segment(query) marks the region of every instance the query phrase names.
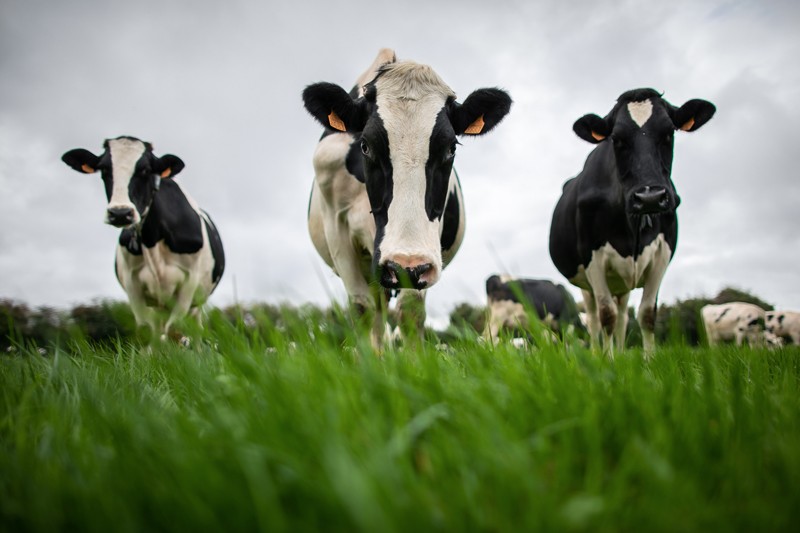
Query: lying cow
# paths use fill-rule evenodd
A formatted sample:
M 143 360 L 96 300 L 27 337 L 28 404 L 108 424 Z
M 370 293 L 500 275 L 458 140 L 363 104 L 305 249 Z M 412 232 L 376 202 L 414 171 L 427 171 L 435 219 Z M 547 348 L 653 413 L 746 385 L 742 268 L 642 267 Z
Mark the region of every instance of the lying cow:
M 100 171 L 108 200 L 105 216 L 106 223 L 121 229 L 116 254 L 116 276 L 127 294 L 137 325 L 149 325 L 153 334 L 165 338 L 173 324 L 191 312 L 199 319 L 199 309 L 219 283 L 224 269 L 224 255 L 219 233 L 208 215 L 200 209 L 172 178 L 184 168 L 183 160 L 171 154 L 157 157 L 148 143 L 132 137 L 124 136 L 104 141 L 104 153 L 98 156 L 85 149 L 70 150 L 61 157 L 64 162 L 77 171 L 89 174 Z
M 704 306 L 701 310 L 701 315 L 705 328 L 709 345 L 713 346 L 723 342 L 734 341 L 737 346 L 741 346 L 746 341 L 752 346 L 763 344 L 764 338 L 765 311 L 759 306 L 743 302 L 731 302 L 723 304 L 711 304 Z
M 800 345 L 800 312 L 792 311 L 770 311 L 765 313 L 765 328 L 767 332 L 778 338 L 791 342 L 796 345 Z
M 602 335 L 604 349 L 611 355 L 614 343 L 619 350 L 623 349 L 628 317 L 627 306 L 630 291 L 643 287 L 643 294 L 637 317 L 641 327 L 645 353 L 652 353 L 655 345 L 654 331 L 659 287 L 677 244 L 677 208 L 680 202 L 671 178 L 674 130 L 692 132 L 703 126 L 715 114 L 715 107 L 705 100 L 691 100 L 680 107 L 673 106 L 652 89 L 637 89 L 623 93 L 609 114 L 602 118 L 591 113 L 575 121 L 573 129 L 580 138 L 598 145 L 589 155 L 582 172 L 564 184 L 563 193 L 554 210 L 550 234 L 550 255 L 557 269 L 573 284 L 581 288 L 587 313 L 589 331 L 594 343 Z
M 398 320 L 408 328 L 423 332 L 425 291 L 438 281 L 442 271 L 458 251 L 464 235 L 464 206 L 459 180 L 453 168 L 458 136 L 477 136 L 491 131 L 508 113 L 512 99 L 500 89 L 479 89 L 460 104 L 454 93 L 430 67 L 409 61 L 397 61 L 393 51 L 384 48 L 349 93 L 331 83 L 316 83 L 303 90 L 304 107 L 326 128 L 313 155 L 315 174 L 307 219 L 312 242 L 322 258 L 343 281 L 351 304 L 362 313 L 372 316 L 372 344 L 381 346 L 388 290 L 398 290 Z
M 504 329 L 513 330 L 529 330 L 528 312 L 535 312 L 541 322 L 556 332 L 563 332 L 580 324 L 576 303 L 565 287 L 547 280 L 531 279 L 517 279 L 507 276 L 491 275 L 486 282 L 486 289 L 489 313 L 485 334 L 490 339 L 497 339 L 500 331 Z

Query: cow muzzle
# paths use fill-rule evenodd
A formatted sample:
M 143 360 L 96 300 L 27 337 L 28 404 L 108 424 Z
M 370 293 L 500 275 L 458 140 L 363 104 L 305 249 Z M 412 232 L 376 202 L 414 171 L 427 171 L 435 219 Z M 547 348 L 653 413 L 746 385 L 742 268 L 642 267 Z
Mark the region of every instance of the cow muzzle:
M 109 207 L 106 212 L 106 223 L 119 228 L 126 227 L 134 224 L 136 216 L 136 212 L 134 208 L 130 207 L 122 206 L 120 207 Z
M 422 260 L 414 261 L 404 261 L 388 260 L 379 266 L 379 280 L 382 286 L 389 289 L 412 289 L 421 290 L 429 287 L 438 281 L 438 271 L 432 262 Z
M 666 188 L 658 186 L 646 186 L 632 193 L 630 202 L 629 213 L 635 215 L 655 214 L 665 212 L 671 210 L 671 203 L 669 194 Z

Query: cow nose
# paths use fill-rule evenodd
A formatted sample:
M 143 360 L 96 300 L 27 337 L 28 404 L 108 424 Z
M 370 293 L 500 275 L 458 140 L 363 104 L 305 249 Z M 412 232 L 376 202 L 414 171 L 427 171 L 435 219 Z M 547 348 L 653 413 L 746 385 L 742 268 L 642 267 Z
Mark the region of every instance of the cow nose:
M 134 218 L 134 210 L 129 207 L 112 207 L 107 209 L 106 222 L 116 227 L 122 227 L 132 225 Z
M 393 261 L 388 261 L 381 266 L 380 279 L 381 286 L 391 289 L 400 289 L 411 288 L 419 290 L 426 288 L 429 284 L 429 276 L 425 276 L 433 271 L 433 265 L 429 263 L 420 264 L 412 267 L 404 267 Z
M 633 194 L 632 211 L 636 214 L 649 214 L 667 211 L 669 207 L 669 199 L 667 191 L 664 187 L 654 186 L 647 186 Z

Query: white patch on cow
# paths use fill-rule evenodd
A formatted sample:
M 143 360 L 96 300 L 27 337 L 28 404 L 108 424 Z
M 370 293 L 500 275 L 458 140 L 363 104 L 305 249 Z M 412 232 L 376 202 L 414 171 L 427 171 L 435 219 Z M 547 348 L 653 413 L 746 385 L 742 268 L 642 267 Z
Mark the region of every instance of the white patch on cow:
M 428 160 L 430 139 L 438 115 L 445 105 L 447 98 L 455 96 L 453 92 L 430 67 L 409 62 L 391 64 L 377 80 L 377 107 L 387 133 L 393 172 L 393 192 L 387 215 L 388 221 L 380 248 L 381 262 L 392 261 L 407 268 L 429 263 L 434 266 L 423 278 L 431 286 L 438 280 L 442 267 L 440 236 L 440 220 L 429 221 L 425 208 L 426 179 L 425 166 Z
M 651 116 L 653 107 L 651 102 L 648 98 L 647 100 L 636 102 L 630 102 L 627 106 L 629 113 L 633 121 L 640 127 L 644 126 Z
M 356 82 L 359 97 L 364 96 L 364 86 L 375 79 L 381 67 L 387 64 L 396 62 L 396 55 L 393 49 L 388 48 L 384 48 L 379 50 L 378 54 L 372 64 L 359 77 Z
M 766 313 L 765 322 L 766 330 L 773 336 L 779 338 L 790 338 L 793 344 L 800 345 L 800 312 L 794 311 L 771 311 Z
M 136 164 L 145 151 L 145 144 L 138 140 L 123 138 L 107 141 L 111 157 L 113 184 L 111 197 L 108 204 L 108 208 L 134 208 L 134 225 L 140 221 L 140 216 L 129 196 L 129 183 L 135 171 Z

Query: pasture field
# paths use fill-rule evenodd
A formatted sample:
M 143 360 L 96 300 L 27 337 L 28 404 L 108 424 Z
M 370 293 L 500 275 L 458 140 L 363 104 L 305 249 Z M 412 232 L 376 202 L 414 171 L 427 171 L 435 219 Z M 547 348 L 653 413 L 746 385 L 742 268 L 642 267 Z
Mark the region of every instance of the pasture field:
M 3 531 L 418 531 L 794 531 L 800 522 L 800 350 L 699 349 L 676 345 L 660 348 L 651 362 L 634 349 L 610 361 L 577 346 L 553 345 L 521 350 L 505 345 L 490 347 L 467 335 L 444 349 L 434 343 L 388 350 L 379 358 L 350 330 L 341 340 L 323 323 L 298 324 L 259 332 L 212 318 L 204 339 L 187 349 L 168 343 L 152 351 L 121 342 L 100 345 L 74 339 L 44 356 L 26 347 L 0 358 L 0 526 Z

